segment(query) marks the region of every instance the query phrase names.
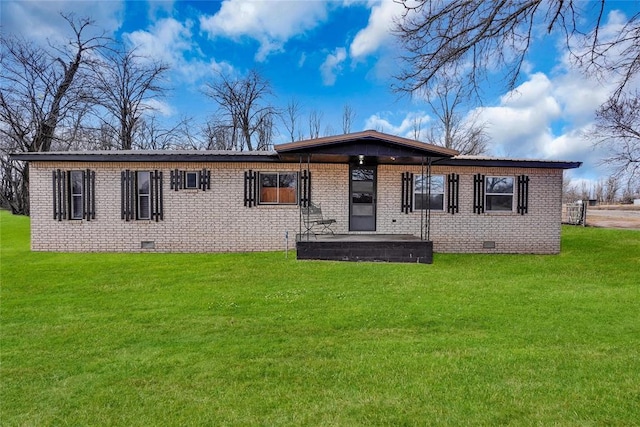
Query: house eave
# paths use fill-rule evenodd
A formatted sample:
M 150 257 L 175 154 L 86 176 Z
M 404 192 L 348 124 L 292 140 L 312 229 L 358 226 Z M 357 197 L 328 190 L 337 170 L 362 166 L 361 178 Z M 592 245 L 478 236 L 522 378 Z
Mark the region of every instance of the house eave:
M 512 167 L 523 168 L 546 169 L 572 169 L 579 168 L 583 162 L 557 160 L 523 159 L 498 158 L 475 156 L 457 156 L 452 158 L 440 159 L 433 162 L 434 165 L 451 166 L 486 167 Z
M 72 152 L 52 152 L 20 153 L 12 154 L 11 159 L 23 161 L 64 162 L 280 162 L 277 153 L 270 151 L 239 152 L 231 151 L 207 151 L 185 150 L 178 151 L 164 150 L 149 151 L 145 150 L 122 150 L 118 151 L 94 151 Z

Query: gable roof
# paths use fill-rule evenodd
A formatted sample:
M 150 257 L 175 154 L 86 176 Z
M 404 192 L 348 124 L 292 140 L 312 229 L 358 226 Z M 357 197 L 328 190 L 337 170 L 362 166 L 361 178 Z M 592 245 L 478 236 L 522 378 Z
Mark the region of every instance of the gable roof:
M 378 163 L 416 163 L 427 157 L 434 158 L 451 158 L 459 153 L 454 150 L 410 139 L 378 132 L 374 130 L 366 130 L 366 131 L 306 140 L 276 145 L 274 148 L 282 160 L 294 160 L 308 157 L 311 162 L 336 162 L 343 163 L 362 156 L 374 160 Z

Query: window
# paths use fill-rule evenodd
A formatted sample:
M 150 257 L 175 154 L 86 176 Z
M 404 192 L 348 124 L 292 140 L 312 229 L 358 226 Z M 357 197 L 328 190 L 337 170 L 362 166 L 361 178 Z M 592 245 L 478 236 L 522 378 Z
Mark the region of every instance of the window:
M 126 221 L 135 220 L 153 220 L 158 221 L 163 220 L 163 175 L 162 171 L 134 171 L 126 170 L 121 172 L 121 218 Z
M 84 211 L 84 187 L 84 171 L 70 171 L 70 219 L 83 219 Z
M 88 169 L 84 170 L 66 171 L 58 169 L 53 171 L 53 218 L 59 221 L 65 220 L 88 220 L 95 219 L 95 172 Z
M 414 206 L 416 210 L 422 210 L 426 209 L 444 211 L 445 178 L 443 175 L 432 175 L 429 184 L 429 177 L 426 175 L 415 175 L 414 180 Z
M 204 169 L 197 171 L 188 171 L 175 169 L 170 171 L 170 188 L 173 190 L 178 191 L 182 189 L 198 189 L 205 191 L 211 188 L 210 179 L 210 172 L 208 169 Z
M 137 171 L 137 219 L 150 219 L 150 182 L 151 178 L 150 176 L 150 172 L 143 172 Z
M 514 187 L 514 177 L 485 177 L 485 207 L 486 211 L 513 211 Z
M 259 175 L 259 204 L 297 204 L 297 185 L 298 177 L 296 172 L 277 172 L 273 173 L 267 172 L 261 172 Z
M 198 172 L 185 172 L 185 177 L 184 188 L 187 189 L 198 189 L 198 185 L 199 181 L 198 176 Z

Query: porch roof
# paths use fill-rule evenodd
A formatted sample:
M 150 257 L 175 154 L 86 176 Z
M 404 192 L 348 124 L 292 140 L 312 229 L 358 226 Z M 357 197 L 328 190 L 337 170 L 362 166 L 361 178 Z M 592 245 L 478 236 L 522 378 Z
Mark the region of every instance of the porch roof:
M 277 145 L 273 147 L 282 161 L 308 160 L 314 163 L 345 163 L 363 160 L 369 163 L 407 164 L 420 164 L 426 158 L 436 159 L 450 158 L 458 154 L 457 151 L 409 139 L 382 133 L 372 130 L 368 130 L 360 132 L 312 139 Z

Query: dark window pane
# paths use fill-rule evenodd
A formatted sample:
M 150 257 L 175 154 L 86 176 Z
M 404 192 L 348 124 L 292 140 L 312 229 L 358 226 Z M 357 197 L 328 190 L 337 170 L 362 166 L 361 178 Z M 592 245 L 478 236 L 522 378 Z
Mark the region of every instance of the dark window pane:
M 185 187 L 188 188 L 197 188 L 198 186 L 198 176 L 197 172 L 187 172 L 186 175 L 186 182 Z
M 363 203 L 372 204 L 373 202 L 373 195 L 370 193 L 352 193 L 352 199 L 353 203 Z
M 444 204 L 444 193 L 445 183 L 443 175 L 437 175 L 431 176 L 430 185 L 430 191 L 428 177 L 424 175 L 416 175 L 414 178 L 414 209 L 419 210 L 426 209 L 428 208 L 434 210 L 443 210 Z M 429 197 L 429 191 L 431 203 L 428 203 Z
M 71 194 L 76 195 L 81 195 L 82 193 L 82 179 L 83 173 L 80 171 L 72 171 L 71 174 Z
M 260 183 L 262 187 L 273 187 L 273 188 L 277 187 L 277 174 L 267 174 L 261 173 L 260 176 Z
M 352 191 L 355 192 L 368 192 L 373 193 L 374 186 L 372 181 L 356 181 L 352 182 Z
M 486 211 L 511 211 L 512 209 L 513 195 L 486 195 Z
M 72 219 L 82 219 L 83 217 L 83 199 L 81 195 L 73 195 L 72 198 Z
M 297 174 L 295 173 L 283 173 L 279 174 L 279 183 L 280 187 L 295 188 L 297 187 Z
M 150 194 L 150 172 L 139 172 L 137 173 L 138 185 L 138 194 Z
M 149 196 L 141 195 L 140 197 L 139 195 L 138 218 L 141 219 L 150 219 L 150 200 Z
M 433 210 L 443 210 L 444 206 L 444 195 L 442 194 L 432 194 L 431 196 L 429 208 Z

